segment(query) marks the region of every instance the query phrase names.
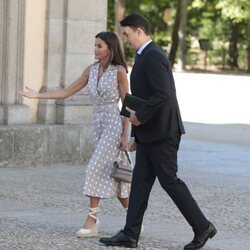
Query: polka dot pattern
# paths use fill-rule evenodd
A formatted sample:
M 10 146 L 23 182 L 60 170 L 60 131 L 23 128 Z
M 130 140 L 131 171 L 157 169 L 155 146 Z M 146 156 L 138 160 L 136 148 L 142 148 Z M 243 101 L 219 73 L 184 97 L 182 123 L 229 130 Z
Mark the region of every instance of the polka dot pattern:
M 109 198 L 115 196 L 115 195 L 121 198 L 125 198 L 129 196 L 130 184 L 126 183 L 118 183 L 111 178 L 110 176 L 112 169 L 112 165 L 118 152 L 118 145 L 122 132 L 122 122 L 118 105 L 119 98 L 119 94 L 117 78 L 117 71 L 119 66 L 110 65 L 99 80 L 97 79 L 98 73 L 99 63 L 96 63 L 91 67 L 88 85 L 88 89 L 91 101 L 92 101 L 94 113 L 91 129 L 91 133 L 95 146 L 94 152 L 86 168 L 85 184 L 83 194 L 90 196 L 104 198 Z

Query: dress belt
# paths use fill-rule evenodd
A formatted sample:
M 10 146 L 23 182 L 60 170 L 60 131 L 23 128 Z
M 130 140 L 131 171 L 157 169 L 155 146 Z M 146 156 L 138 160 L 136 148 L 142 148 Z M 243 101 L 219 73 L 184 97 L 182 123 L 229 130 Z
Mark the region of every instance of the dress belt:
M 107 111 L 108 108 L 112 108 L 117 107 L 118 109 L 118 103 L 116 102 L 112 102 L 108 103 L 104 103 L 94 104 L 94 105 L 93 107 L 96 112 L 100 112 Z

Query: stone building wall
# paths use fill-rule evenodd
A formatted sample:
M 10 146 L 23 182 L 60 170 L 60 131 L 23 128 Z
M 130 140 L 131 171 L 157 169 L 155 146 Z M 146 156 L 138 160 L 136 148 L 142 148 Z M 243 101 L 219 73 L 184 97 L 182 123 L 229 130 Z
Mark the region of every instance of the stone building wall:
M 28 100 L 18 95 L 18 91 L 22 89 L 26 86 L 42 91 L 62 88 L 69 84 L 79 76 L 85 68 L 94 61 L 94 55 L 93 51 L 95 34 L 106 29 L 107 15 L 107 0 L 4 0 L 0 0 L 0 124 L 6 125 L 39 123 L 46 124 L 77 124 L 88 121 L 91 116 L 91 109 L 88 97 L 85 90 L 81 91 L 73 97 L 66 100 L 57 101 L 53 100 L 46 101 Z
M 81 91 L 70 98 L 63 100 L 35 100 L 24 98 L 17 93 L 26 85 L 39 91 L 43 91 L 63 88 L 78 78 L 86 67 L 94 61 L 94 40 L 97 33 L 106 29 L 107 17 L 107 0 L 0 0 L 0 167 L 18 164 L 25 165 L 64 163 L 83 163 L 89 158 L 92 152 L 92 141 L 88 132 L 92 110 L 86 90 Z

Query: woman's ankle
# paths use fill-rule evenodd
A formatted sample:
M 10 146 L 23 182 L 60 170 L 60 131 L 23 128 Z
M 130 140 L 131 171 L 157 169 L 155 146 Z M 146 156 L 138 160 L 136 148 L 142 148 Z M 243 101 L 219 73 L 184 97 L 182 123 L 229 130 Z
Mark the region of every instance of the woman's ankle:
M 89 229 L 87 228 L 91 228 L 94 224 L 95 226 L 97 219 L 91 218 L 93 217 L 88 216 L 85 221 L 84 226 L 84 228 Z

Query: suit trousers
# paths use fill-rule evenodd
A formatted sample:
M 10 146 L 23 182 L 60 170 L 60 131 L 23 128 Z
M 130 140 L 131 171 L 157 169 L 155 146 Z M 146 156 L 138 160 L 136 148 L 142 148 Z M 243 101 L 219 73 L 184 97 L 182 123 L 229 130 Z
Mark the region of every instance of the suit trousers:
M 178 168 L 177 161 L 177 154 L 181 137 L 180 134 L 161 141 L 150 143 L 137 143 L 136 160 L 133 175 L 128 210 L 124 232 L 138 241 L 140 233 L 141 227 L 144 214 L 147 208 L 149 196 L 153 185 L 157 176 L 161 186 L 167 193 L 173 201 L 192 228 L 195 234 L 199 234 L 207 229 L 209 225 L 209 221 L 205 217 L 194 199 L 185 183 L 177 177 L 177 172 Z

